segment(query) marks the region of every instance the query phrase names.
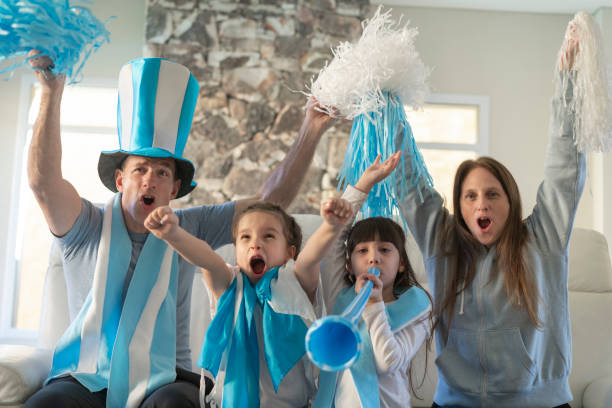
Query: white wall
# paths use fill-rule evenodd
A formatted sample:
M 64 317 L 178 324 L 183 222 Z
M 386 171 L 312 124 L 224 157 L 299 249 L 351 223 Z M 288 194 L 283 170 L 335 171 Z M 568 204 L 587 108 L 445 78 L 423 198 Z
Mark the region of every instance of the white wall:
M 567 24 L 573 15 L 477 11 L 467 11 L 435 8 L 395 7 L 393 11 L 394 16 L 402 15 L 420 30 L 416 45 L 425 63 L 434 69 L 431 78 L 432 92 L 486 95 L 490 96 L 490 155 L 504 163 L 514 175 L 521 190 L 524 215 L 529 214 L 535 203 L 537 188 L 543 176 L 543 163 L 547 144 L 551 97 L 553 93 L 553 74 L 557 52 L 560 47 Z M 575 226 L 602 229 L 594 224 L 593 195 L 589 177 L 580 205 Z M 609 35 L 608 44 L 612 45 L 612 39 Z
M 609 247 L 612 243 L 612 152 L 602 154 L 597 154 L 593 155 L 596 172 L 596 177 L 593 177 L 595 198 L 594 215 L 595 224 L 598 230 L 602 231 L 607 238 Z M 605 53 L 609 61 L 612 61 L 612 8 L 601 8 L 594 14 L 602 29 L 605 45 Z
M 83 73 L 86 78 L 95 78 L 116 79 L 120 68 L 124 63 L 132 59 L 142 57 L 144 42 L 145 12 L 145 0 L 131 0 L 127 1 L 113 0 L 98 0 L 93 4 L 87 5 L 102 22 L 111 16 L 117 17 L 109 21 L 107 28 L 111 34 L 110 44 L 105 44 L 95 53 L 91 55 L 85 66 Z M 21 153 L 23 146 L 16 146 L 17 122 L 18 109 L 21 103 L 20 96 L 21 75 L 28 72 L 27 68 L 20 68 L 15 74 L 11 80 L 7 82 L 0 80 L 0 135 L 3 145 L 0 151 L 0 172 L 3 176 L 0 180 L 0 189 L 3 197 L 0 201 L 0 262 L 0 269 L 5 267 L 4 260 L 6 256 L 7 238 L 6 233 L 9 223 L 11 196 L 14 187 L 12 176 L 15 164 L 14 160 L 16 149 Z M 0 282 L 2 276 L 0 272 Z
M 543 175 L 543 161 L 546 147 L 550 108 L 549 102 L 553 92 L 552 79 L 556 55 L 571 15 L 476 11 L 466 11 L 435 8 L 395 7 L 393 13 L 398 16 L 403 13 L 420 32 L 417 42 L 417 48 L 426 64 L 433 67 L 431 82 L 433 92 L 484 95 L 490 96 L 490 154 L 506 164 L 516 178 L 521 190 L 526 215 L 534 205 L 537 187 Z M 83 72 L 88 77 L 116 78 L 120 66 L 127 61 L 141 56 L 144 42 L 145 0 L 132 0 L 128 2 L 98 0 L 91 8 L 101 20 L 113 15 L 118 17 L 108 22 L 112 40 L 91 57 Z M 0 133 L 4 142 L 0 155 L 0 174 L 4 174 L 0 186 L 8 199 L 0 200 L 0 214 L 8 214 L 12 181 L 14 161 L 17 108 L 19 104 L 20 71 L 8 82 L 0 82 Z M 589 177 L 576 219 L 576 225 L 603 231 L 605 223 L 609 242 L 612 242 L 612 217 L 604 218 L 605 202 L 612 204 L 612 159 L 600 158 L 593 175 Z M 612 50 L 612 10 L 602 9 L 596 14 L 603 26 L 608 50 Z M 0 215 L 0 231 L 6 231 L 8 218 Z M 0 233 L 0 250 L 6 249 L 6 236 Z M 594 187 L 589 186 L 592 179 L 595 183 Z

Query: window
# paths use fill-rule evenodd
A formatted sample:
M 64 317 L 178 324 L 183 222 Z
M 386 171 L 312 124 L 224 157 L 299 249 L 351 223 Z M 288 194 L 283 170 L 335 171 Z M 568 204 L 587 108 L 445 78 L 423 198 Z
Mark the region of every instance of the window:
M 429 97 L 425 106 L 421 111 L 412 111 L 406 108 L 408 120 L 411 126 L 416 141 L 423 156 L 437 191 L 445 198 L 447 208 L 452 209 L 452 191 L 455 172 L 459 164 L 465 160 L 488 154 L 488 132 L 489 98 L 485 96 L 451 95 L 447 94 L 434 94 Z
M 22 83 L 22 105 L 20 109 L 18 139 L 16 150 L 17 157 L 14 174 L 16 187 L 11 197 L 11 213 L 12 224 L 9 234 L 5 272 L 3 279 L 2 313 L 0 317 L 0 335 L 3 341 L 35 343 L 40 316 L 43 287 L 52 237 L 39 207 L 28 185 L 26 166 L 33 126 L 39 110 L 41 90 L 34 76 L 24 76 Z M 98 154 L 102 150 L 111 150 L 117 148 L 116 121 L 117 93 L 114 81 L 84 81 L 79 84 L 66 87 L 62 100 L 61 121 L 62 151 L 62 172 L 64 177 L 72 183 L 80 194 L 94 202 L 105 202 L 112 193 L 105 188 L 99 180 L 97 173 Z

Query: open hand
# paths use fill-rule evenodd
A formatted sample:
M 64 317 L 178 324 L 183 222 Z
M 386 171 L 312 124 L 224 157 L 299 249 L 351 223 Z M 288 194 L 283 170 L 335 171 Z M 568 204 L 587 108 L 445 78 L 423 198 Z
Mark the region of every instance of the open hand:
M 171 234 L 178 225 L 178 217 L 169 206 L 163 206 L 155 209 L 148 215 L 144 222 L 144 226 L 158 238 L 165 239 Z
M 341 227 L 346 225 L 352 217 L 352 205 L 347 201 L 340 198 L 331 198 L 333 199 L 326 200 L 322 202 L 320 214 L 324 221 L 331 225 Z
M 398 151 L 390 156 L 387 160 L 382 163 L 380 161 L 382 155 L 378 155 L 374 163 L 367 168 L 361 176 L 355 187 L 363 192 L 368 193 L 376 183 L 380 182 L 390 175 L 397 166 L 401 155 L 401 151 Z

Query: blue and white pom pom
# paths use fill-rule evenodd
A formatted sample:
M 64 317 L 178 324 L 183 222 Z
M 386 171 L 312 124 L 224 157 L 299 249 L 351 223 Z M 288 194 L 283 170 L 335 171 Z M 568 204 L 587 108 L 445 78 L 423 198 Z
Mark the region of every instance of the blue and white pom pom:
M 421 189 L 432 186 L 432 182 L 415 142 L 404 112 L 404 104 L 416 110 L 422 106 L 429 91 L 427 81 L 430 71 L 422 62 L 414 44 L 418 32 L 416 28 L 409 28 L 407 23 L 394 23 L 389 10 L 381 14 L 380 6 L 373 17 L 363 23 L 362 37 L 354 44 L 343 42 L 333 51 L 334 59 L 322 69 L 317 78 L 311 85 L 311 93 L 325 112 L 354 120 L 350 138 L 343 164 L 338 176 L 340 182 L 338 188 L 343 190 L 347 184 L 355 184 L 362 173 L 380 153 L 383 162 L 400 147 L 405 151 L 394 175 L 377 184 L 370 193 L 361 210 L 363 217 L 375 216 L 398 217 L 400 213 L 398 203 L 408 188 L 415 187 Z M 410 180 L 395 181 L 396 177 L 404 177 L 405 165 L 411 166 Z M 398 192 L 395 185 L 402 186 Z
M 26 64 L 30 58 L 26 57 L 30 50 L 37 49 L 42 53 L 36 57 L 45 55 L 51 58 L 54 64 L 50 71 L 54 74 L 65 74 L 69 83 L 79 80 L 81 70 L 88 57 L 104 43 L 109 41 L 110 35 L 104 24 L 97 19 L 88 8 L 76 4 L 84 2 L 70 2 L 66 0 L 0 0 L 0 76 L 9 75 L 17 68 Z
M 339 174 L 339 188 L 344 189 L 347 184 L 355 185 L 367 167 L 373 163 L 379 154 L 387 158 L 400 148 L 404 152 L 394 175 L 378 183 L 373 187 L 360 211 L 361 215 L 365 218 L 380 216 L 398 219 L 402 219 L 398 201 L 405 195 L 409 187 L 432 186 L 432 180 L 425 167 L 423 159 L 417 147 L 401 101 L 396 95 L 383 90 L 383 97 L 386 103 L 375 115 L 362 114 L 354 119 L 349 141 L 343 164 Z M 403 179 L 399 184 L 394 177 L 404 177 L 406 165 L 411 165 L 410 180 Z M 406 163 L 403 156 L 407 154 L 410 158 L 410 163 Z M 423 191 L 419 190 L 423 201 Z M 400 189 L 396 190 L 398 184 Z
M 567 103 L 569 109 L 575 113 L 574 128 L 574 138 L 579 151 L 587 153 L 609 151 L 612 146 L 612 104 L 609 75 L 606 68 L 602 36 L 599 27 L 589 14 L 580 11 L 568 25 L 565 36 L 564 42 L 559 52 L 556 67 L 557 72 L 567 70 L 567 58 L 573 57 L 569 55 L 573 50 L 574 63 L 570 75 L 555 75 L 555 91 L 557 95 L 565 95 L 569 86 L 573 89 L 573 97 Z

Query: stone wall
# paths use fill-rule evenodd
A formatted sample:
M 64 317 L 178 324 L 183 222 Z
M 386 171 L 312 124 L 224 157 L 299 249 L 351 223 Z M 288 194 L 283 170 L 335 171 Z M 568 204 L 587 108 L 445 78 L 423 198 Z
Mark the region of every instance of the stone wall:
M 187 66 L 195 75 L 201 86 L 190 137 L 184 155 L 195 163 L 198 187 L 193 193 L 177 201 L 178 206 L 219 203 L 255 194 L 273 168 L 280 162 L 295 139 L 303 118 L 306 98 L 300 91 L 307 91 L 312 79 L 331 57 L 331 49 L 341 42 L 358 38 L 361 33 L 361 22 L 369 12 L 369 0 L 326 0 L 304 1 L 256 0 L 226 1 L 178 0 L 148 0 L 147 5 L 145 56 L 169 58 Z M 336 192 L 336 177 L 344 156 L 351 125 L 349 121 L 340 121 L 323 136 L 301 191 L 290 208 L 291 212 L 318 213 L 321 200 Z

